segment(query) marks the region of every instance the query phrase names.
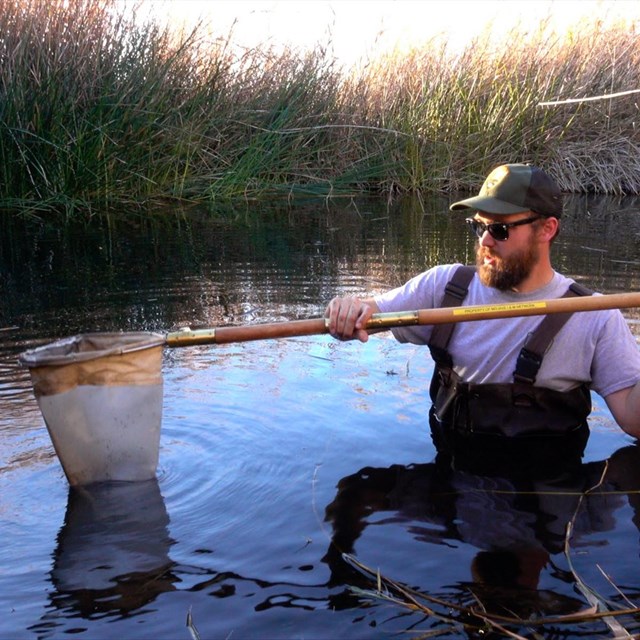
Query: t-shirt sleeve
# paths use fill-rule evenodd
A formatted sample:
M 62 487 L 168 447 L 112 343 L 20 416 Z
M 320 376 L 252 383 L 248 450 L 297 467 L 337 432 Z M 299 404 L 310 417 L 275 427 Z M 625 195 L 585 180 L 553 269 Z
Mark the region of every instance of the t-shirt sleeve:
M 436 308 L 440 306 L 444 293 L 446 285 L 459 265 L 454 264 L 434 267 L 412 278 L 403 285 L 373 297 L 382 313 Z M 424 326 L 414 325 L 391 329 L 394 336 L 399 342 L 409 342 L 415 344 L 427 344 L 431 335 L 431 326 Z
M 640 380 L 640 349 L 622 314 L 617 310 L 611 312 L 601 331 L 596 344 L 592 367 L 592 389 L 603 397 L 634 385 Z

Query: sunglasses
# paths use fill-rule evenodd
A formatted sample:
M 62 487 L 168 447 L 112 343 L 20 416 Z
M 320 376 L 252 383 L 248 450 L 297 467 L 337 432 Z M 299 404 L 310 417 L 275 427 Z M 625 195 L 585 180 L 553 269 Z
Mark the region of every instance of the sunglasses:
M 507 223 L 502 223 L 496 222 L 487 224 L 472 218 L 468 218 L 465 220 L 472 232 L 480 239 L 487 230 L 492 238 L 498 241 L 506 241 L 509 237 L 509 228 L 532 223 L 542 218 L 539 215 L 523 219 L 515 222 Z

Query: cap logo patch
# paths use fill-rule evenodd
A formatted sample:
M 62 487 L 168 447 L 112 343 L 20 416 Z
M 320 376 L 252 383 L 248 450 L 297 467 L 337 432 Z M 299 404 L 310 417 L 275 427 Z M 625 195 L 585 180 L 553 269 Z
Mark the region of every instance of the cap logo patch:
M 484 193 L 491 192 L 499 183 L 503 181 L 506 176 L 509 172 L 509 167 L 502 165 L 493 170 L 486 179 L 482 190 Z

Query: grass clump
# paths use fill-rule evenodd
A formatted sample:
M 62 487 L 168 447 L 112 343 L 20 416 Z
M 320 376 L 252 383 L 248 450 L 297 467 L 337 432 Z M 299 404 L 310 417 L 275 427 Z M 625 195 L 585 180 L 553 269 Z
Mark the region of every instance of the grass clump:
M 321 44 L 305 51 L 278 50 L 266 45 L 242 51 L 233 46 L 233 32 L 222 38 L 211 36 L 205 23 L 180 33 L 152 19 L 139 20 L 114 0 L 5 0 L 0 5 L 0 205 L 4 210 L 75 213 L 144 205 L 173 199 L 202 202 L 303 194 L 329 196 L 367 191 L 385 194 L 476 188 L 490 169 L 503 162 L 536 162 L 548 168 L 566 190 L 621 194 L 640 193 L 640 142 L 637 129 L 638 106 L 634 95 L 564 104 L 563 99 L 588 98 L 640 88 L 640 41 L 626 24 L 583 23 L 561 38 L 542 23 L 532 33 L 516 27 L 502 46 L 486 31 L 460 52 L 452 52 L 441 37 L 409 52 L 387 54 L 352 69 L 342 68 Z M 539 106 L 550 99 L 561 104 Z

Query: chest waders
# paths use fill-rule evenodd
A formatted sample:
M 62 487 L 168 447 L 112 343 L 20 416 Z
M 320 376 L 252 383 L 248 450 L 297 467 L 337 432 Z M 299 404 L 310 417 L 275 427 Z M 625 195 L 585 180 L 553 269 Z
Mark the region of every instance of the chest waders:
M 528 335 L 517 359 L 512 383 L 492 384 L 476 384 L 464 382 L 453 369 L 454 365 L 448 346 L 455 327 L 454 323 L 434 326 L 429 347 L 436 366 L 430 389 L 433 405 L 430 417 L 434 442 L 439 449 L 457 449 L 463 443 L 468 451 L 470 444 L 519 444 L 528 448 L 538 442 L 547 450 L 549 442 L 567 440 L 577 443 L 582 450 L 588 437 L 587 417 L 591 410 L 590 390 L 584 384 L 565 393 L 534 385 L 544 355 L 555 336 L 572 314 L 562 313 L 545 316 L 534 331 Z M 458 268 L 447 285 L 441 307 L 461 306 L 475 272 L 475 267 L 463 266 Z M 563 296 L 592 295 L 592 291 L 574 282 Z

